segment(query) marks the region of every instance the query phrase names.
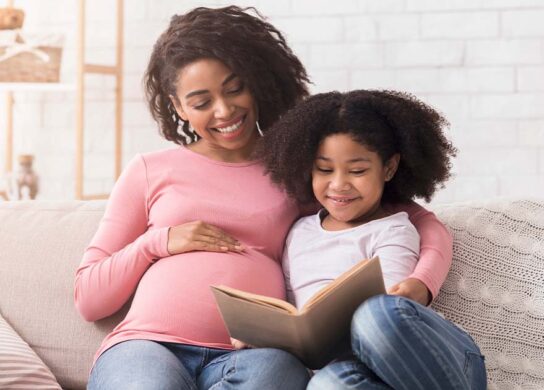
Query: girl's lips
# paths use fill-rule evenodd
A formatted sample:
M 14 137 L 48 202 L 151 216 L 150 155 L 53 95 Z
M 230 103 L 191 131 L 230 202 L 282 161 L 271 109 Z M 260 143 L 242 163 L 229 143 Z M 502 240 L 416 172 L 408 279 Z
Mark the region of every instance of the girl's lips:
M 346 206 L 350 204 L 354 201 L 358 199 L 358 197 L 339 197 L 327 196 L 327 197 L 334 205 L 341 206 Z

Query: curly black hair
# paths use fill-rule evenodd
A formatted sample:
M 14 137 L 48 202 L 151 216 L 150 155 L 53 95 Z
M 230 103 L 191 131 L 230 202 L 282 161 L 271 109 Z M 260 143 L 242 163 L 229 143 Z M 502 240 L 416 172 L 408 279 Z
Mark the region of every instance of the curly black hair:
M 198 7 L 183 15 L 176 15 L 172 17 L 168 28 L 159 38 L 154 46 L 143 81 L 148 103 L 152 116 L 158 123 L 163 137 L 178 144 L 187 144 L 199 138 L 178 115 L 169 97 L 176 96 L 176 83 L 179 72 L 184 66 L 199 59 L 210 58 L 220 60 L 244 81 L 256 101 L 260 126 L 264 131 L 285 112 L 308 94 L 307 84 L 309 80 L 305 68 L 288 46 L 282 34 L 262 17 L 254 7 L 240 8 L 235 6 L 214 9 L 203 7 Z M 253 11 L 257 16 L 251 15 L 246 11 Z
M 400 162 L 394 178 L 386 183 L 382 197 L 383 203 L 397 203 L 423 197 L 428 203 L 438 186 L 443 187 L 443 183 L 450 177 L 451 162 L 449 158 L 455 157 L 457 151 L 444 135 L 443 128 L 449 125 L 446 119 L 432 108 L 408 93 L 393 91 L 367 90 L 356 90 L 347 93 L 333 92 L 318 94 L 308 98 L 289 111 L 269 129 L 259 144 L 255 154 L 263 163 L 271 178 L 302 204 L 316 202 L 312 189 L 311 174 L 317 151 L 322 141 L 330 135 L 341 133 L 348 134 L 355 140 L 378 154 L 384 163 L 396 153 L 400 154 Z

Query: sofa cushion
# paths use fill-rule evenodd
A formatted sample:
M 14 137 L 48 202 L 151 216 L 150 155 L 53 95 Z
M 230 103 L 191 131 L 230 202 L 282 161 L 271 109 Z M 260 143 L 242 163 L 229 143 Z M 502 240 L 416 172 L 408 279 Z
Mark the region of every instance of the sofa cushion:
M 5 318 L 53 372 L 61 386 L 66 389 L 85 389 L 94 354 L 105 336 L 122 317 L 124 311 L 110 318 L 92 323 L 85 322 L 76 311 L 73 298 L 73 287 L 75 272 L 104 212 L 105 201 L 77 201 L 35 202 L 0 202 L 0 310 Z
M 432 307 L 469 332 L 479 345 L 485 357 L 490 390 L 533 389 L 544 389 L 544 201 L 518 200 L 499 200 L 485 202 L 460 203 L 435 207 L 436 214 L 450 229 L 454 236 L 453 263 L 447 279 Z
M 28 345 L 20 337 L 5 320 L 0 314 L 0 389 L 21 389 L 36 390 L 40 389 L 47 390 L 62 390 L 51 371 L 47 367 Z

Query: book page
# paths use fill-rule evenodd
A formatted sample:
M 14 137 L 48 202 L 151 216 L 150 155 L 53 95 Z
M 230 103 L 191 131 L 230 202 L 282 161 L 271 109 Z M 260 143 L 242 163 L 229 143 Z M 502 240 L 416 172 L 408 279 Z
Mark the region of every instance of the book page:
M 304 306 L 301 310 L 301 313 L 308 311 L 312 307 L 320 301 L 323 297 L 327 295 L 338 286 L 342 284 L 346 279 L 348 279 L 358 272 L 367 265 L 371 261 L 368 259 L 364 259 L 359 262 L 338 277 L 329 284 L 320 290 L 313 296 L 309 300 Z
M 251 293 L 239 290 L 225 286 L 221 285 L 222 286 L 211 286 L 212 289 L 220 290 L 230 296 L 234 297 L 259 304 L 268 307 L 277 309 L 294 315 L 298 314 L 298 310 L 291 304 L 287 302 L 280 299 L 265 296 Z

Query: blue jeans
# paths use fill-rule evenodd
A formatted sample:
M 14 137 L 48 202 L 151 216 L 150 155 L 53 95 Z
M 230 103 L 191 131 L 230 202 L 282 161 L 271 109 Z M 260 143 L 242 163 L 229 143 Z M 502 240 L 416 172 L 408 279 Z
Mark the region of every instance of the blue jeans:
M 353 317 L 351 331 L 351 351 L 344 356 L 330 363 L 313 377 L 308 386 L 308 390 L 327 389 L 369 389 L 392 390 L 440 389 L 475 390 L 486 389 L 487 384 L 484 360 L 477 345 L 468 334 L 432 310 L 406 298 L 381 294 L 368 300 L 358 308 Z
M 234 351 L 216 349 L 173 343 L 161 343 L 148 340 L 130 340 L 115 345 L 104 352 L 99 358 L 92 369 L 87 389 L 136 389 L 140 390 L 225 389 L 305 389 L 309 378 L 309 373 L 298 359 L 286 352 L 272 348 L 249 349 Z

